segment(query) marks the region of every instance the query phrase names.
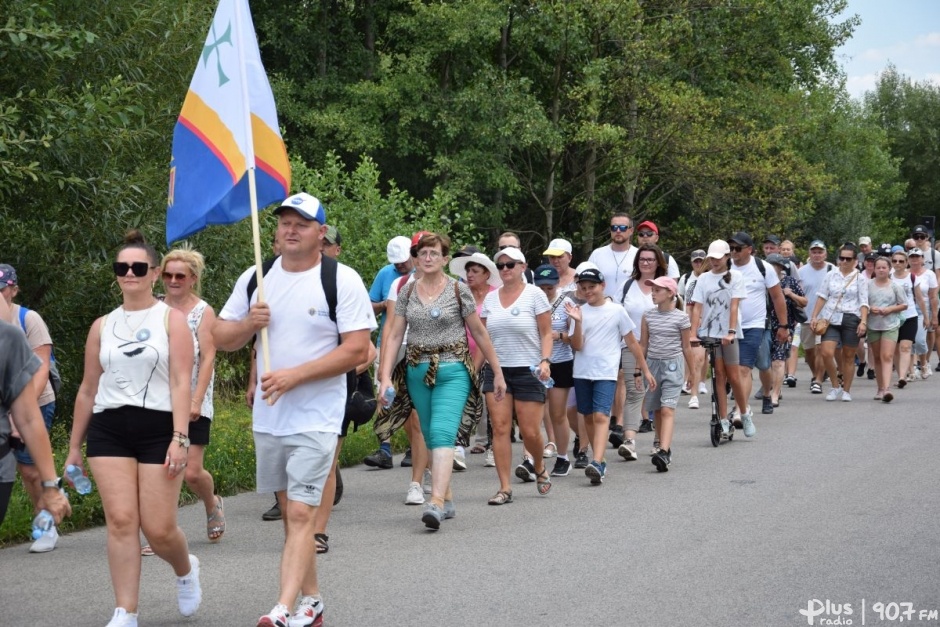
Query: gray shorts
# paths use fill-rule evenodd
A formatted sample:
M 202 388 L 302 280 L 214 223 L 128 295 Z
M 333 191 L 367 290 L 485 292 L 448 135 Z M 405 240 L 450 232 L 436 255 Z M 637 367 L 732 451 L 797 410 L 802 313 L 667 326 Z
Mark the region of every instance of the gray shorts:
M 284 436 L 276 436 L 255 431 L 254 436 L 256 455 L 256 492 L 263 493 L 286 491 L 288 500 L 298 501 L 314 507 L 319 506 L 323 489 L 331 468 L 338 438 L 337 434 L 324 432 L 308 432 Z
M 739 342 L 737 338 L 728 345 L 720 345 L 716 347 L 716 360 L 722 360 L 725 365 L 732 366 L 730 365 L 736 366 L 740 364 L 739 351 Z M 707 350 L 706 352 L 706 361 L 707 359 Z
M 646 409 L 651 412 L 664 407 L 671 408 L 676 408 L 685 379 L 684 368 L 684 358 L 680 356 L 672 359 L 648 359 L 648 367 L 657 384 L 656 390 L 647 391 L 646 400 Z

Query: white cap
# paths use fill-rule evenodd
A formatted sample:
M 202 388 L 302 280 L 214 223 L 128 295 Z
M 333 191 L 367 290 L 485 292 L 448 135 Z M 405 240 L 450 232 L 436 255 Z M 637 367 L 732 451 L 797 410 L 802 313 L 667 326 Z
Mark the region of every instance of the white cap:
M 568 254 L 572 254 L 572 247 L 571 243 L 563 239 L 553 239 L 549 244 L 547 249 L 543 253 L 544 255 L 551 256 L 560 256 L 566 253 Z
M 273 210 L 276 215 L 286 209 L 292 209 L 307 220 L 316 221 L 322 225 L 326 223 L 325 209 L 319 199 L 307 193 L 301 192 L 293 195 L 284 200 L 280 206 Z
M 397 264 L 406 262 L 410 257 L 411 239 L 404 236 L 396 236 L 389 241 L 387 247 L 387 258 L 390 264 Z
M 709 246 L 706 257 L 710 258 L 721 259 L 726 255 L 730 254 L 730 246 L 725 240 L 714 240 Z
M 512 247 L 507 247 L 497 252 L 494 258 L 494 262 L 499 263 L 500 257 L 507 256 L 513 260 L 525 263 L 526 261 L 525 255 L 518 248 Z

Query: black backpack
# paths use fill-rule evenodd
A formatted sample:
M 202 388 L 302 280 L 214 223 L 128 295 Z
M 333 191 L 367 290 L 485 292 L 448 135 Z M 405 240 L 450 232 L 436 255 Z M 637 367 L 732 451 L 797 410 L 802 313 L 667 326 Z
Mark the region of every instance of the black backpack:
M 368 370 L 358 375 L 355 368 L 347 373 L 347 398 L 345 412 L 345 418 L 349 419 L 355 427 L 354 431 L 371 420 L 377 408 L 377 403 L 371 377 Z M 321 282 L 329 308 L 329 316 L 334 325 L 337 321 L 336 309 L 338 297 L 337 292 L 337 275 L 338 263 L 335 259 L 321 254 Z M 247 286 L 248 302 L 257 288 L 257 273 L 253 273 Z M 278 256 L 265 261 L 262 265 L 262 275 L 266 276 L 274 264 Z M 339 342 L 343 341 L 340 336 Z

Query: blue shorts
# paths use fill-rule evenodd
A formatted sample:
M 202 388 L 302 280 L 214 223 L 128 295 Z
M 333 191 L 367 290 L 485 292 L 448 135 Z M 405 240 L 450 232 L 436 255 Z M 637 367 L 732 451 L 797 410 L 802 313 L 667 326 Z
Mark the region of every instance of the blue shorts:
M 577 400 L 578 412 L 586 416 L 599 413 L 609 417 L 616 389 L 616 380 L 595 380 L 574 378 L 574 388 Z
M 739 339 L 739 365 L 751 368 L 755 367 L 759 370 L 766 370 L 771 367 L 770 350 L 770 330 L 759 328 L 743 329 L 743 338 Z
M 56 407 L 55 401 L 41 406 L 40 408 L 47 431 L 50 432 Z M 34 465 L 35 463 L 30 455 L 27 447 L 20 450 L 14 449 L 13 453 L 15 458 L 18 463 L 26 465 Z

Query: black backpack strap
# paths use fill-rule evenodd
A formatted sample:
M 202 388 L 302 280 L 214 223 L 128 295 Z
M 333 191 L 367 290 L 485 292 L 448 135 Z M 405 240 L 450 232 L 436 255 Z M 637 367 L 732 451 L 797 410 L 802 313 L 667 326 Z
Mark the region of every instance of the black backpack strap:
M 334 259 L 325 255 L 321 255 L 321 282 L 328 305 L 330 318 L 335 324 L 337 321 L 337 280 L 338 262 Z
M 630 288 L 635 281 L 633 277 L 631 277 L 625 282 L 622 293 L 621 300 L 621 304 L 623 304 L 626 296 Z
M 247 285 L 247 295 L 249 304 L 252 296 L 256 290 L 258 282 L 257 277 L 257 272 L 251 274 L 251 276 Z M 273 266 L 278 257 L 277 256 L 263 262 L 262 267 L 262 276 L 266 276 Z

